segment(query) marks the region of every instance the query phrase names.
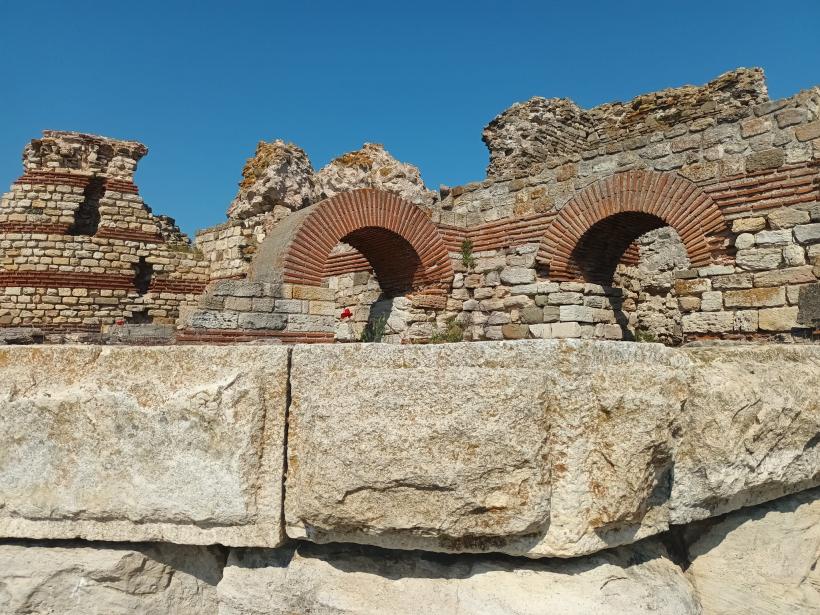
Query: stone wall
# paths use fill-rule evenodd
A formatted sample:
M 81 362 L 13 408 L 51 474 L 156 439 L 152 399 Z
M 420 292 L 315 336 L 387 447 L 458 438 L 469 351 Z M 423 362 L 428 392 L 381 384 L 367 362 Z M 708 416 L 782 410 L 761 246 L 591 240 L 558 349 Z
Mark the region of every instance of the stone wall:
M 7 613 L 416 613 L 420 607 L 439 613 L 543 613 L 545 608 L 577 613 L 813 613 L 820 604 L 817 583 L 820 406 L 815 392 L 820 384 L 820 354 L 814 346 L 755 345 L 673 349 L 653 343 L 534 341 L 406 347 L 376 345 L 179 347 L 154 349 L 35 346 L 0 350 L 0 611 Z
M 193 247 L 166 216 L 153 216 L 139 198 L 132 174 L 145 149 L 141 144 L 72 133 L 49 132 L 26 148 L 24 173 L 0 208 L 0 326 L 39 326 L 48 332 L 98 331 L 118 322 L 176 324 L 182 342 L 277 340 L 288 342 L 347 341 L 375 338 L 394 343 L 535 338 L 655 339 L 671 345 L 704 339 L 769 339 L 801 342 L 820 336 L 820 209 L 820 90 L 814 87 L 782 100 L 770 101 L 760 69 L 737 69 L 703 86 L 686 86 L 584 110 L 568 100 L 534 99 L 503 112 L 484 131 L 491 159 L 486 181 L 429 191 L 415 166 L 397 161 L 379 145 L 367 144 L 315 171 L 306 153 L 294 144 L 261 142 L 243 169 L 240 186 L 224 224 L 199 232 Z
M 96 332 L 117 322 L 174 324 L 181 306 L 193 302 L 207 281 L 207 273 L 200 256 L 167 216 L 154 216 L 142 200 L 132 178 L 138 161 L 148 150 L 141 144 L 75 133 L 45 131 L 42 139 L 33 140 L 23 152 L 24 173 L 0 200 L 0 327 L 36 327 L 51 333 Z

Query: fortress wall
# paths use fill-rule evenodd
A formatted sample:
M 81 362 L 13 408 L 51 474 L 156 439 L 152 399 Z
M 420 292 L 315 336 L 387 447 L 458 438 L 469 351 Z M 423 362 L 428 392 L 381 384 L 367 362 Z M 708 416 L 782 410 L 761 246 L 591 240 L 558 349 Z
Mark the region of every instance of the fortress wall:
M 45 131 L 43 138 L 32 141 L 24 153 L 24 173 L 0 201 L 0 327 L 34 327 L 53 333 L 95 332 L 118 321 L 164 324 L 174 324 L 181 306 L 192 303 L 207 283 L 207 271 L 196 251 L 168 216 L 154 216 L 141 198 L 132 178 L 138 161 L 148 150 L 140 144 L 75 133 Z

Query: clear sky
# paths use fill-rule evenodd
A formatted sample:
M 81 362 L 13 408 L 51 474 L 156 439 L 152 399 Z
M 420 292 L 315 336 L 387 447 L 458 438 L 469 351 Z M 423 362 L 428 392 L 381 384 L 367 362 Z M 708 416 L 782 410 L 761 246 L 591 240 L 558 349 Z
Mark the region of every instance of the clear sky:
M 681 2 L 617 0 L 543 2 L 474 0 L 457 2 L 325 1 L 178 1 L 0 0 L 0 189 L 4 190 L 21 172 L 20 154 L 25 143 L 46 128 L 82 131 L 144 142 L 151 152 L 141 162 L 136 179 L 145 200 L 157 212 L 174 216 L 186 232 L 221 222 L 235 192 L 243 164 L 259 140 L 282 138 L 303 146 L 317 169 L 339 154 L 358 148 L 365 141 L 382 142 L 396 158 L 418 165 L 429 188 L 483 179 L 488 157 L 480 133 L 489 120 L 515 102 L 535 96 L 568 97 L 586 107 L 672 86 L 703 83 L 737 66 L 762 66 L 767 72 L 770 95 L 776 99 L 820 83 L 820 1 L 692 0 Z

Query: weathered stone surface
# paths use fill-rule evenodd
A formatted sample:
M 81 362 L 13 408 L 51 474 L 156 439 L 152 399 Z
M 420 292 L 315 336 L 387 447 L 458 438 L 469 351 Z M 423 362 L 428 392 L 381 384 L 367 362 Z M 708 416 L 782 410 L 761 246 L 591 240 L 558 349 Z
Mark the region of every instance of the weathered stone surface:
M 661 493 L 671 461 L 671 425 L 685 395 L 686 358 L 663 346 L 614 343 L 597 344 L 527 340 L 515 343 L 394 348 L 373 346 L 363 352 L 356 346 L 298 347 L 293 351 L 286 516 L 289 535 L 319 541 L 350 541 L 393 547 L 458 552 L 501 551 L 514 554 L 571 556 L 634 540 L 665 527 Z
M 671 523 L 682 524 L 813 486 L 820 480 L 820 454 L 815 438 L 820 429 L 820 350 L 816 347 L 749 347 L 671 350 L 658 345 L 527 340 L 514 343 L 406 348 L 306 347 L 294 349 L 289 439 L 288 492 L 285 509 L 288 535 L 320 542 L 341 541 L 449 552 L 497 551 L 530 556 L 573 556 L 628 542 L 662 531 Z
M 329 198 L 339 193 L 361 188 L 376 188 L 397 194 L 409 202 L 424 205 L 431 205 L 435 197 L 435 193 L 427 189 L 420 175 L 419 169 L 413 165 L 396 160 L 381 144 L 365 143 L 360 150 L 347 153 L 333 160 L 316 174 L 317 188 L 323 198 Z
M 540 615 L 551 613 L 586 615 L 593 613 L 692 615 L 701 613 L 691 587 L 682 572 L 667 556 L 660 543 L 648 541 L 637 545 L 573 560 L 528 562 L 501 557 L 449 556 L 391 551 L 346 545 L 312 545 L 307 543 L 275 550 L 232 550 L 218 591 L 221 615 L 288 615 L 306 612 L 315 615 L 415 615 L 422 613 L 449 615 Z
M 313 168 L 307 154 L 296 145 L 278 140 L 271 143 L 262 141 L 258 143 L 255 155 L 247 161 L 242 173 L 243 177 L 239 191 L 227 212 L 230 218 L 245 218 L 262 213 L 273 211 L 278 206 L 293 211 L 311 204 L 317 197 L 316 183 Z
M 198 615 L 217 612 L 217 586 L 222 574 L 225 558 L 222 549 L 165 544 L 147 545 L 71 542 L 43 543 L 27 541 L 0 541 L 0 611 L 5 615 L 42 614 L 77 615 L 152 615 L 162 613 L 178 615 Z
M 770 247 L 766 248 L 754 248 L 737 251 L 736 262 L 739 267 L 749 270 L 765 270 L 776 269 L 782 262 L 782 249 L 777 247 Z
M 810 215 L 807 211 L 790 208 L 785 208 L 773 211 L 768 217 L 769 223 L 773 229 L 785 229 L 793 227 L 796 225 L 809 223 L 810 219 Z
M 281 541 L 280 517 L 288 350 L 282 348 L 251 346 L 195 347 L 150 347 L 27 346 L 0 348 L 0 519 L 0 536 L 38 538 L 82 538 L 119 541 L 164 540 L 178 543 L 275 546 Z
M 785 307 L 762 309 L 759 312 L 759 328 L 763 331 L 788 331 L 797 325 L 797 320 L 799 309 L 796 305 L 791 307 Z
M 732 231 L 735 233 L 753 233 L 762 230 L 766 227 L 766 219 L 762 217 L 751 217 L 749 218 L 741 218 L 737 219 L 732 222 Z
M 678 426 L 680 436 L 674 457 L 674 480 L 671 487 L 670 519 L 673 524 L 681 524 L 751 505 L 814 486 L 820 481 L 820 399 L 816 393 L 820 388 L 820 347 L 762 345 L 683 349 L 693 363 L 688 398 Z
M 693 585 L 705 615 L 788 615 L 820 612 L 820 490 L 814 489 L 762 505 L 732 513 L 715 522 L 703 522 L 685 531 L 691 563 L 685 574 Z
M 734 320 L 732 312 L 697 312 L 684 315 L 682 319 L 682 328 L 684 333 L 712 333 L 727 332 L 733 330 Z
M 743 290 L 734 290 L 726 291 L 724 296 L 726 307 L 756 307 L 779 306 L 784 305 L 785 301 L 785 289 L 782 287 L 763 287 Z
M 797 241 L 801 243 L 809 243 L 820 242 L 820 223 L 813 223 L 794 227 L 794 235 Z

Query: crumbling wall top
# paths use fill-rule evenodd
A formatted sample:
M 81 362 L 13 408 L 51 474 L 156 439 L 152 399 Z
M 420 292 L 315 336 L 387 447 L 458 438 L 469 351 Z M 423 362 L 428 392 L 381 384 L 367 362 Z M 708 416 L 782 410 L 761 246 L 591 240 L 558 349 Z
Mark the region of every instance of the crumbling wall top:
M 548 99 L 537 97 L 514 105 L 493 119 L 483 131 L 483 140 L 490 151 L 490 163 L 487 173 L 491 178 L 537 174 L 548 158 L 577 155 L 598 147 L 657 132 L 663 132 L 679 124 L 689 124 L 700 121 L 710 124 L 735 121 L 749 114 L 754 106 L 769 100 L 763 70 L 759 68 L 740 68 L 724 74 L 702 86 L 684 86 L 641 95 L 629 101 L 608 103 L 584 111 L 569 99 Z
M 132 182 L 138 161 L 149 152 L 146 146 L 136 141 L 126 141 L 76 132 L 65 131 L 45 130 L 42 138 L 32 140 L 23 150 L 23 165 L 26 172 L 44 171 L 93 175 L 102 175 Z

